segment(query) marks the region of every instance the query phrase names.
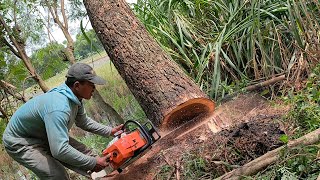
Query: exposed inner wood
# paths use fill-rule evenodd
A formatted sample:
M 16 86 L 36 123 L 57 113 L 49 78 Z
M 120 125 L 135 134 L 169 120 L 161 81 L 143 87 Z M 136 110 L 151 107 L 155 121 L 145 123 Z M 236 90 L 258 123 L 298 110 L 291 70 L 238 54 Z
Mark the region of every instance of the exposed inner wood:
M 162 129 L 166 129 L 171 130 L 169 129 L 174 129 L 187 122 L 201 115 L 201 116 L 205 115 L 214 111 L 214 102 L 208 99 L 204 98 L 195 98 L 197 99 L 192 99 L 180 105 L 167 115 L 165 117 L 161 126 Z

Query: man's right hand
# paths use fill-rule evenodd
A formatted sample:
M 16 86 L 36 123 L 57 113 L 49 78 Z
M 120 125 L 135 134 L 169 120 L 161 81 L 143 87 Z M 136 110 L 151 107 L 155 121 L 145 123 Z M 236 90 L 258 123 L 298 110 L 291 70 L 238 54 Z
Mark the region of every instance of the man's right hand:
M 109 154 L 107 155 L 102 157 L 96 156 L 96 165 L 92 170 L 92 171 L 97 172 L 101 171 L 102 170 L 108 165 L 108 162 L 106 161 L 109 161 L 110 156 Z

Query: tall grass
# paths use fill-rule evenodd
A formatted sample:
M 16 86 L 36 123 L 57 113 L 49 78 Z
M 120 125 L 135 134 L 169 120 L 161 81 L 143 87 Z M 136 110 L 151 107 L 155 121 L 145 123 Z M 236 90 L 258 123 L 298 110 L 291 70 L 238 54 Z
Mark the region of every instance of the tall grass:
M 138 0 L 138 3 L 134 6 L 134 10 L 149 32 L 183 69 L 213 98 L 217 99 L 224 96 L 224 84 L 230 84 L 237 81 L 239 85 L 244 86 L 251 81 L 275 76 L 282 73 L 290 75 L 291 80 L 295 81 L 305 77 L 303 72 L 309 70 L 308 63 L 318 61 L 315 57 L 319 48 L 318 42 L 319 22 L 319 1 L 291 0 L 284 1 L 280 0 L 217 0 L 213 1 L 207 0 Z

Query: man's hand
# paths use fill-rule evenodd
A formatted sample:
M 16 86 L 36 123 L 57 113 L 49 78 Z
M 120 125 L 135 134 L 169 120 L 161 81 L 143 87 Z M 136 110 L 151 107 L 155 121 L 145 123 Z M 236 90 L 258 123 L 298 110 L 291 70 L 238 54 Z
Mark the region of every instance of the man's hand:
M 115 127 L 111 130 L 111 134 L 112 136 L 117 132 L 121 130 L 123 126 L 123 124 L 120 125 Z
M 92 171 L 97 172 L 98 172 L 104 169 L 108 164 L 109 158 L 110 158 L 110 154 L 107 155 L 102 157 L 96 156 L 96 162 L 97 160 L 96 165 L 93 169 L 92 170 Z

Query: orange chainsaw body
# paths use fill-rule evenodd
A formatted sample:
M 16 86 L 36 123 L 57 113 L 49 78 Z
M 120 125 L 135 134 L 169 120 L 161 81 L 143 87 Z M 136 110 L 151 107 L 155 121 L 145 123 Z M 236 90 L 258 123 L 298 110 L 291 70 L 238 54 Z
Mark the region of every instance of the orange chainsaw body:
M 143 137 L 138 129 L 136 129 L 136 130 L 120 138 L 103 151 L 103 155 L 105 156 L 109 154 L 110 154 L 109 162 L 111 166 L 114 170 L 119 168 L 126 160 L 134 156 L 134 152 L 141 148 L 147 144 L 147 140 Z

